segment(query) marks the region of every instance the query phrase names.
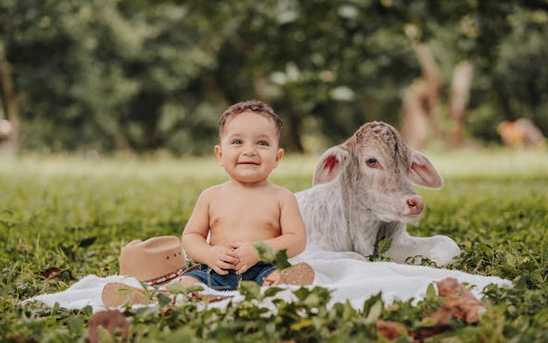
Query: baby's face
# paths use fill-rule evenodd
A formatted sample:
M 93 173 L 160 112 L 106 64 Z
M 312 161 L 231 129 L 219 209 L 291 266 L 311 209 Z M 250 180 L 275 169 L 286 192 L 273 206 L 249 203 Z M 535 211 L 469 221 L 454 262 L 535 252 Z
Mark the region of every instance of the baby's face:
M 259 114 L 251 112 L 245 112 L 237 115 L 228 122 L 222 132 L 220 139 L 220 145 L 215 147 L 215 151 L 222 165 L 232 179 L 241 183 L 250 184 L 255 184 L 266 180 L 273 169 L 276 168 L 279 161 L 283 155 L 284 151 L 278 148 L 278 141 L 276 128 L 274 122 L 270 119 Z

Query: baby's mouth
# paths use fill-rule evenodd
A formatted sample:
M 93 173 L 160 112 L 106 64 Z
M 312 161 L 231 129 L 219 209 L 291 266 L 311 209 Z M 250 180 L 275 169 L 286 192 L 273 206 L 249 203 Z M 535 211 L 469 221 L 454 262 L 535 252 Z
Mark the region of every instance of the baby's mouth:
M 250 161 L 242 161 L 237 163 L 240 165 L 259 165 L 259 163 L 258 162 Z

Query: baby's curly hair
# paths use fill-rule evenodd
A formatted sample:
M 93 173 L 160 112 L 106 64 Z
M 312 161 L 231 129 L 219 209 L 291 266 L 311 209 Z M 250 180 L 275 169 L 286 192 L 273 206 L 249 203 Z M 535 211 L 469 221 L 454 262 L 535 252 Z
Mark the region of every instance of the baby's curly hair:
M 239 114 L 246 112 L 251 112 L 256 113 L 270 119 L 272 119 L 276 127 L 278 142 L 280 142 L 281 138 L 282 121 L 278 115 L 274 111 L 271 107 L 264 103 L 260 101 L 256 100 L 250 100 L 237 103 L 230 106 L 221 116 L 219 120 L 219 138 L 223 131 L 229 120 Z

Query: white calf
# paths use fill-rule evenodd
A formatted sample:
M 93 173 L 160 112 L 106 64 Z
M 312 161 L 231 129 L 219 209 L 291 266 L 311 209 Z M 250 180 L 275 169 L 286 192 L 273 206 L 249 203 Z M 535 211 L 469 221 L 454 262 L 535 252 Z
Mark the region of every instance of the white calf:
M 421 256 L 426 257 L 441 265 L 449 263 L 461 253 L 457 245 L 450 237 L 440 235 L 424 238 L 410 236 L 406 230 L 406 223 L 421 216 L 424 206 L 423 199 L 412 189 L 412 183 L 423 187 L 440 188 L 443 184 L 441 177 L 426 157 L 408 147 L 394 128 L 386 123 L 372 122 L 364 125 L 349 139 L 343 144 L 330 148 L 322 155 L 314 174 L 314 187 L 296 194 L 302 215 L 307 228 L 307 250 L 353 251 L 365 256 L 373 255 L 376 241 L 383 238 L 392 238 L 391 247 L 383 254 L 402 264 L 408 257 Z

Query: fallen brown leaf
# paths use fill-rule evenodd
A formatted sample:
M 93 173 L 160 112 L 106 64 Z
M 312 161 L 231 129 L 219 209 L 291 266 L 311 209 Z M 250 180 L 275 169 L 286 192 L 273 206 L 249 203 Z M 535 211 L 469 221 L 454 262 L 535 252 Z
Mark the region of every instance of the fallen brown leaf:
M 52 280 L 61 278 L 65 278 L 71 281 L 74 281 L 75 279 L 72 274 L 71 270 L 66 270 L 62 271 L 58 268 L 56 267 L 52 267 L 50 268 L 49 268 L 43 272 L 43 275 L 46 280 Z
M 436 335 L 446 331 L 450 329 L 451 327 L 450 321 L 452 317 L 452 314 L 450 310 L 444 307 L 442 307 L 437 310 L 429 314 L 425 315 L 424 319 L 433 319 L 433 324 L 429 326 L 424 326 L 417 329 L 413 334 L 415 340 L 421 342 L 425 339 Z
M 18 250 L 21 251 L 30 251 L 32 248 L 32 246 L 26 244 L 20 243 L 18 246 Z
M 432 313 L 425 315 L 424 319 L 433 319 L 433 325 L 426 327 L 422 327 L 415 332 L 415 338 L 420 341 L 448 330 L 451 328 L 450 321 L 454 317 L 469 323 L 473 323 L 479 321 L 481 313 L 485 311 L 485 307 L 480 301 L 476 299 L 474 295 L 454 278 L 447 278 L 437 282 L 438 292 L 439 296 L 445 298 L 441 302 L 441 307 Z
M 102 327 L 108 331 L 112 337 L 114 337 L 117 329 L 120 331 L 122 341 L 127 340 L 129 335 L 129 323 L 124 315 L 117 310 L 109 310 L 95 313 L 89 320 L 87 325 L 88 335 L 88 339 L 90 343 L 99 343 L 99 327 Z
M 392 341 L 401 337 L 405 334 L 406 336 L 410 336 L 410 331 L 407 326 L 401 323 L 395 322 L 389 322 L 381 320 L 376 320 L 376 324 L 377 328 L 379 334 L 383 336 L 388 340 Z
M 415 342 L 422 342 L 428 338 L 451 329 L 451 318 L 457 318 L 468 323 L 473 323 L 479 321 L 482 312 L 485 311 L 485 306 L 466 288 L 453 278 L 447 278 L 437 282 L 439 296 L 443 298 L 440 304 L 442 306 L 433 312 L 425 315 L 422 319 L 429 321 L 432 325 L 425 326 L 411 332 L 407 326 L 401 323 L 377 320 L 376 323 L 379 334 L 386 339 L 391 341 L 399 338 L 405 334 L 413 337 Z
M 44 271 L 43 274 L 44 278 L 47 280 L 53 279 L 58 277 L 61 275 L 61 271 L 59 268 L 55 267 L 51 267 Z
M 485 307 L 470 291 L 453 278 L 447 278 L 437 282 L 438 292 L 441 297 L 448 298 L 448 300 L 442 302 L 442 307 L 449 309 L 452 315 L 459 319 L 463 320 L 468 323 L 471 323 L 479 321 L 481 314 L 485 311 Z

